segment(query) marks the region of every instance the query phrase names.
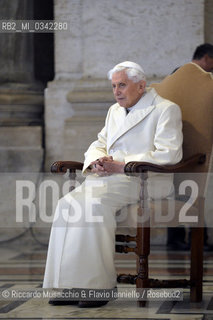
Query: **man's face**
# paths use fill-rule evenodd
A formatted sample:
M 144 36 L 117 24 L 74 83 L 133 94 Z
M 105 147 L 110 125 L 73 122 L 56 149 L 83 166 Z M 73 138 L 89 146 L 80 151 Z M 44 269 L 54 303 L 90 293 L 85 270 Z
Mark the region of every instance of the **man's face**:
M 113 93 L 117 102 L 119 103 L 119 105 L 125 108 L 129 108 L 136 104 L 143 94 L 145 90 L 146 82 L 142 80 L 136 83 L 129 79 L 124 70 L 117 72 L 112 75 L 112 83 Z
M 200 66 L 207 72 L 213 72 L 213 57 L 210 57 L 210 56 L 206 54 L 201 60 L 202 65 Z
M 207 55 L 206 60 L 206 70 L 205 71 L 209 72 L 213 72 L 213 58 Z

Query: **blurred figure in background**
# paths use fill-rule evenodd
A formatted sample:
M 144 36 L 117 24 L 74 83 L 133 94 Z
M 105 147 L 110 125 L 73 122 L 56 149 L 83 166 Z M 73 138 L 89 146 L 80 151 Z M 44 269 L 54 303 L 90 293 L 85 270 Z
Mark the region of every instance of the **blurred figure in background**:
M 204 43 L 206 44 L 199 45 L 195 50 L 192 57 L 192 63 L 195 63 L 205 71 L 208 72 L 213 72 L 213 45 L 208 43 Z M 185 239 L 186 237 L 185 227 L 178 227 L 176 228 L 168 228 L 167 239 L 167 245 L 169 249 L 176 250 L 189 250 L 190 248 L 190 231 L 189 234 L 189 239 L 187 243 Z M 207 229 L 205 226 L 204 231 L 204 249 L 205 251 L 209 251 L 213 250 L 213 246 L 208 244 L 208 240 Z M 172 73 L 173 73 L 179 69 L 180 68 L 176 68 Z

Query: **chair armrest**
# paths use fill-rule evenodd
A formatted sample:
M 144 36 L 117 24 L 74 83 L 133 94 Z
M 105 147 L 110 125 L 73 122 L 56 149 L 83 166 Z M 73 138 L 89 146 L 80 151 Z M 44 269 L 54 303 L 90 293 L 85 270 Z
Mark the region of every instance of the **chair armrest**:
M 127 175 L 133 173 L 145 173 L 149 171 L 156 172 L 167 173 L 186 172 L 190 172 L 190 167 L 197 165 L 200 165 L 204 163 L 206 159 L 206 155 L 204 154 L 196 154 L 187 159 L 183 160 L 177 164 L 173 165 L 158 165 L 146 162 L 140 162 L 136 161 L 136 162 L 132 161 L 127 163 L 124 168 L 124 171 Z
M 51 172 L 54 173 L 66 173 L 68 169 L 69 170 L 72 172 L 75 172 L 77 170 L 82 170 L 83 166 L 83 163 L 79 162 L 71 161 L 57 161 L 53 163 L 51 167 Z

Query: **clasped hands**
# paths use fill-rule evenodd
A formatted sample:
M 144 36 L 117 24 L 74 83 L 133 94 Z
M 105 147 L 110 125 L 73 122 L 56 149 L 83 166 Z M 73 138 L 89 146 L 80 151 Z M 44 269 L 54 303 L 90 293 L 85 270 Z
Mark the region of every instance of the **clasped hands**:
M 103 176 L 110 175 L 114 173 L 124 173 L 124 169 L 125 163 L 123 162 L 113 160 L 113 157 L 111 156 L 107 157 L 107 156 L 100 158 L 92 162 L 91 162 L 90 166 L 91 168 L 91 172 L 94 173 L 98 174 L 99 176 Z

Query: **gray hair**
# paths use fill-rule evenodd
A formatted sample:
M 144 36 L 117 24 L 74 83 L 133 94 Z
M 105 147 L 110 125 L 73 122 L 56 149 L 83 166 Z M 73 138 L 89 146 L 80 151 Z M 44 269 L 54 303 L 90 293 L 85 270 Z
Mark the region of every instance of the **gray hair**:
M 119 72 L 123 70 L 125 71 L 129 79 L 136 83 L 142 80 L 145 81 L 146 81 L 146 77 L 144 71 L 141 66 L 133 62 L 129 61 L 125 61 L 125 62 L 120 63 L 115 66 L 108 72 L 108 79 L 111 80 L 112 80 L 112 75 L 117 72 Z

